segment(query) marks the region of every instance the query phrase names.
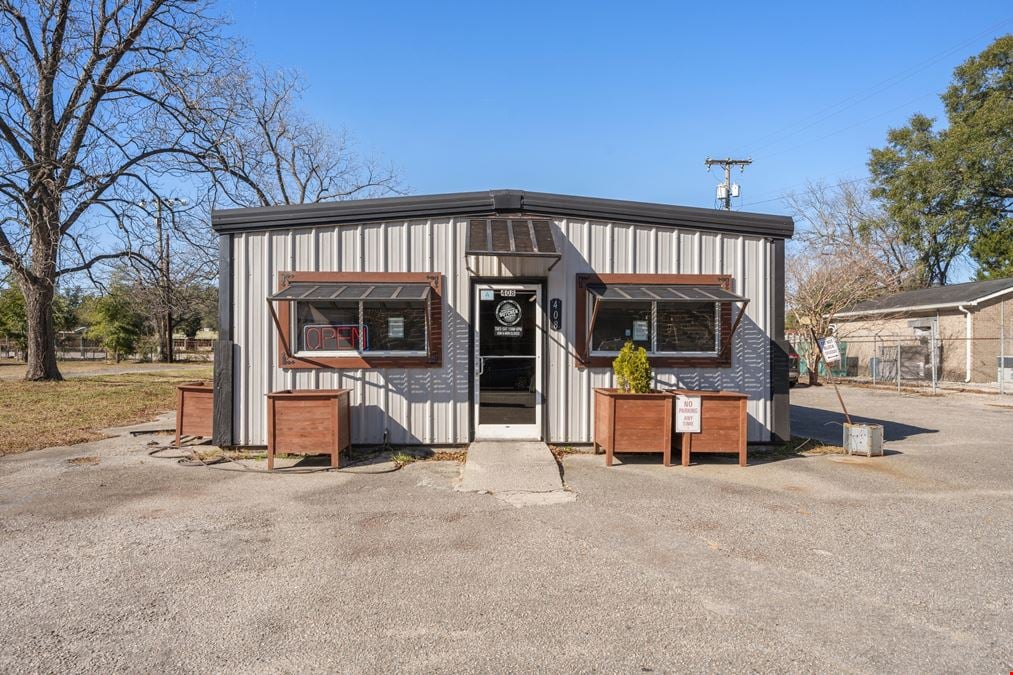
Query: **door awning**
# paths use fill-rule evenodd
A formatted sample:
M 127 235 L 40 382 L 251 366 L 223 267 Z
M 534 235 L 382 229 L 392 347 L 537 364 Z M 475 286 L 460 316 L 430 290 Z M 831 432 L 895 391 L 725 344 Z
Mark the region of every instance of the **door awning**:
M 409 284 L 399 283 L 356 283 L 330 282 L 294 282 L 268 298 L 269 301 L 344 301 L 373 300 L 424 300 L 428 298 L 431 288 L 430 284 L 420 283 Z
M 656 285 L 634 284 L 610 284 L 606 285 L 588 285 L 588 290 L 596 299 L 612 301 L 639 301 L 646 302 L 657 301 L 680 302 L 746 302 L 748 299 L 715 285 Z
M 556 245 L 550 221 L 542 219 L 473 219 L 469 221 L 468 233 L 465 251 L 466 255 L 491 256 L 535 257 L 560 259 L 561 255 Z

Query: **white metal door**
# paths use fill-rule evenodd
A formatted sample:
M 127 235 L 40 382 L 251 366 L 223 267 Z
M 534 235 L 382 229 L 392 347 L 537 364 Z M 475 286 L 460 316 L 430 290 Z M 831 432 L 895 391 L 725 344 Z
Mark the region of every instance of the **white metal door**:
M 475 363 L 473 389 L 477 440 L 511 439 L 540 440 L 542 436 L 543 375 L 542 360 L 543 311 L 540 286 L 525 284 L 476 284 L 475 289 Z

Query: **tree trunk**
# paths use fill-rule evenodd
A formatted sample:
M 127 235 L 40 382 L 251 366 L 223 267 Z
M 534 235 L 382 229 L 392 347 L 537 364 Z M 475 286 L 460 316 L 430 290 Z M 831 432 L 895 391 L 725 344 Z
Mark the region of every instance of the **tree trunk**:
M 44 279 L 38 282 L 21 281 L 20 286 L 25 297 L 27 328 L 27 364 L 25 380 L 32 381 L 58 381 L 63 379 L 58 367 L 56 357 L 55 331 L 53 323 L 52 308 L 54 296 L 54 284 Z
M 817 354 L 814 364 L 807 361 L 808 386 L 817 386 L 819 383 L 819 367 L 822 360 Z M 815 345 L 812 349 L 816 349 Z

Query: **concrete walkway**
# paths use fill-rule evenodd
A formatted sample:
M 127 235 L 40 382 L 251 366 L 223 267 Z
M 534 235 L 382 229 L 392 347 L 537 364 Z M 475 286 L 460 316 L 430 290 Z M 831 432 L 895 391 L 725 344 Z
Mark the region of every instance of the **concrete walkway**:
M 516 506 L 547 505 L 574 501 L 575 495 L 564 488 L 558 466 L 547 445 L 542 442 L 520 441 L 478 441 L 470 445 L 460 484 L 456 487 L 460 491 L 487 493 Z

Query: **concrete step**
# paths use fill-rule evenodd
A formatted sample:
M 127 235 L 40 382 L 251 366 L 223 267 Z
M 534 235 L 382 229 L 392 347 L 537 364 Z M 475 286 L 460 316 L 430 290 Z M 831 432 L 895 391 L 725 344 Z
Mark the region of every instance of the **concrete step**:
M 456 489 L 462 491 L 488 493 L 516 506 L 547 505 L 574 501 L 575 495 L 564 488 L 557 463 L 547 445 L 539 441 L 476 441 L 469 446 L 461 480 Z

